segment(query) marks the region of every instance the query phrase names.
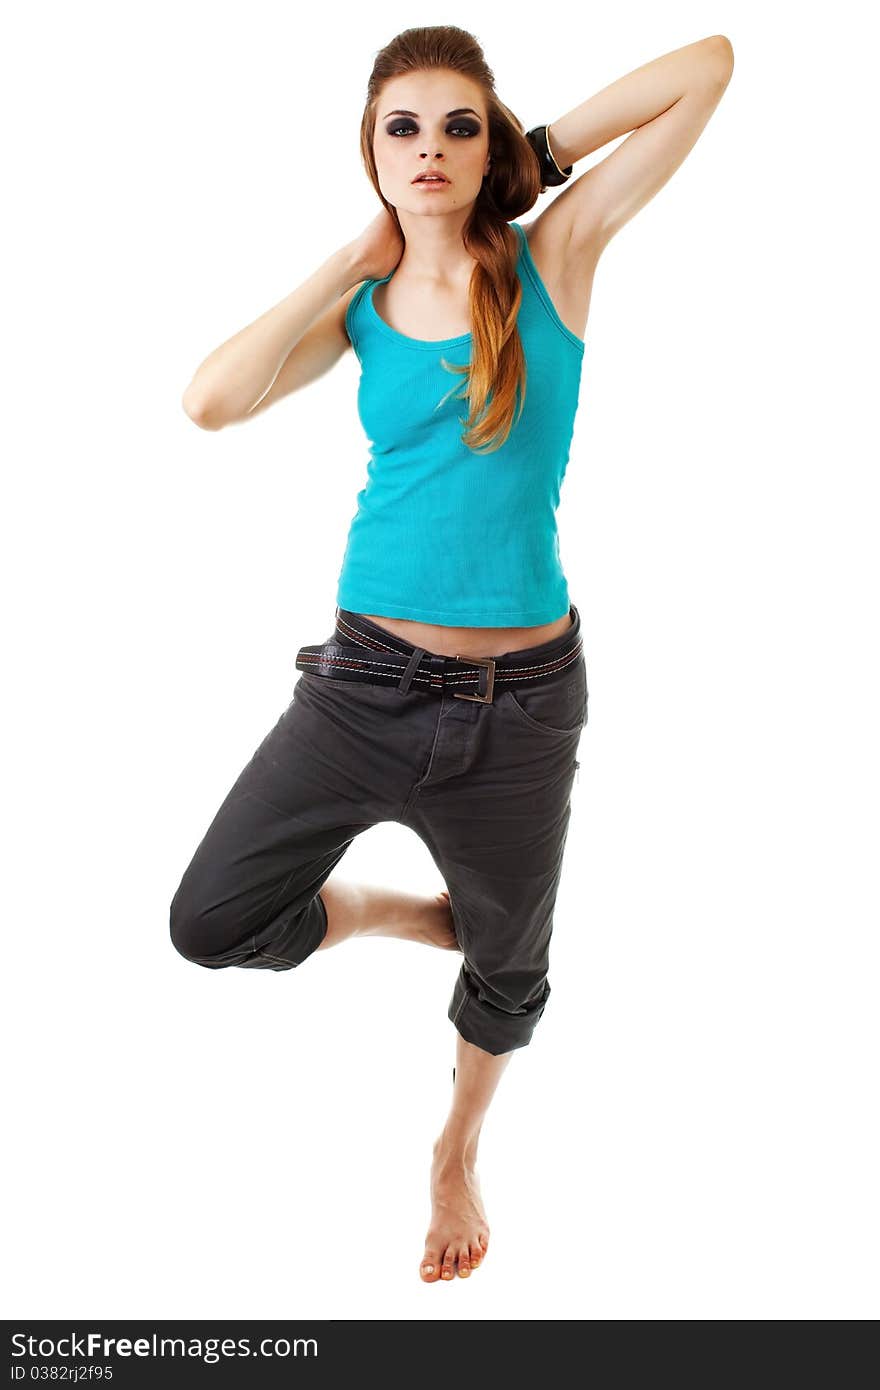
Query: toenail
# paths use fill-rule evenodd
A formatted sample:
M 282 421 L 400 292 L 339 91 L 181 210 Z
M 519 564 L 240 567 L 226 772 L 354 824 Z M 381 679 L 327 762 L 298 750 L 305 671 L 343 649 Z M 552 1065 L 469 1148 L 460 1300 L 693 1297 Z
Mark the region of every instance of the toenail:
M 427 1263 L 424 1267 L 425 1272 L 430 1273 L 434 1272 L 434 1266 Z

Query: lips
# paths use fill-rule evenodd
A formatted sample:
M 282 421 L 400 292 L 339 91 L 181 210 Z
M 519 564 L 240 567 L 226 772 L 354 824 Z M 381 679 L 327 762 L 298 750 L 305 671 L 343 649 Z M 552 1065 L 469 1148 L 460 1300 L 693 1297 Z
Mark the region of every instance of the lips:
M 438 171 L 432 171 L 429 173 L 424 173 L 413 180 L 414 183 L 426 181 L 439 182 L 448 182 L 448 179 Z

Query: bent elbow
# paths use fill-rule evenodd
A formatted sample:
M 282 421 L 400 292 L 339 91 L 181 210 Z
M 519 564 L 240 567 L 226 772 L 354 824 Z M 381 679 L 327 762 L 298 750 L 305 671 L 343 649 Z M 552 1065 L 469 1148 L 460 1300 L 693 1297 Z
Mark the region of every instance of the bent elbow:
M 216 431 L 222 427 L 222 423 L 205 399 L 196 395 L 188 387 L 182 398 L 182 408 L 189 418 L 203 430 Z
M 721 68 L 728 77 L 732 74 L 734 66 L 734 50 L 730 40 L 725 34 L 714 34 L 708 41 Z

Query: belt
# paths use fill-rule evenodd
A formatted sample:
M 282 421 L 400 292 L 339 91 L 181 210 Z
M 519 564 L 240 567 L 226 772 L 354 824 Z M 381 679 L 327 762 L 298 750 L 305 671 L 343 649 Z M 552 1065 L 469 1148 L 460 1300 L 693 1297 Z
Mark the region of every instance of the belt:
M 497 690 L 511 689 L 525 682 L 532 684 L 556 675 L 579 660 L 583 649 L 583 640 L 580 636 L 556 653 L 535 662 L 518 661 L 515 652 L 505 659 L 439 655 L 415 646 L 411 652 L 398 652 L 392 648 L 368 646 L 365 633 L 364 646 L 345 645 L 334 641 L 300 647 L 296 659 L 296 669 L 320 676 L 388 686 L 394 685 L 404 694 L 412 687 L 439 696 L 450 694 L 457 698 L 490 704 Z M 375 656 L 367 656 L 364 649 L 375 651 Z

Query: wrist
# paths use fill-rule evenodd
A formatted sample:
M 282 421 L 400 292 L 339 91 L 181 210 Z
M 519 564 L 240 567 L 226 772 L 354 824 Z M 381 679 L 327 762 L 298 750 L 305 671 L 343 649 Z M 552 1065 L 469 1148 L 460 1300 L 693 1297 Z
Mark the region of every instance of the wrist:
M 560 166 L 550 146 L 548 138 L 549 126 L 534 127 L 526 136 L 538 159 L 540 169 L 542 186 L 557 186 L 565 183 L 572 172 L 572 166 Z

